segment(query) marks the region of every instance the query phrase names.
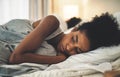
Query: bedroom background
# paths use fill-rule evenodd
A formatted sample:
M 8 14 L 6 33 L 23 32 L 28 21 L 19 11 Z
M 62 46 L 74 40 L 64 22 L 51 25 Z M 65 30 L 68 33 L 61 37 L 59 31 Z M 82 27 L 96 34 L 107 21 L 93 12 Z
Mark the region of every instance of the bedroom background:
M 106 12 L 115 13 L 120 11 L 120 10 L 119 6 L 120 7 L 119 3 L 120 5 L 120 0 L 0 0 L 0 10 L 1 8 L 0 16 L 1 20 L 0 18 L 0 24 L 3 24 L 12 19 L 25 19 L 36 20 L 41 18 L 47 15 L 52 14 L 57 14 L 61 16 L 64 20 L 68 19 L 74 16 L 79 17 L 85 20 L 89 20 L 92 17 L 96 15 L 100 15 L 101 13 Z
M 5 23 L 12 19 L 25 19 L 36 20 L 41 18 L 47 15 L 52 14 L 57 14 L 61 16 L 64 20 L 68 19 L 74 16 L 82 18 L 83 20 L 87 20 L 91 19 L 95 14 L 99 15 L 104 12 L 109 12 L 115 14 L 115 13 L 119 13 L 118 19 L 120 22 L 120 0 L 0 0 L 0 10 L 1 8 L 0 15 L 0 25 Z M 38 71 L 34 73 L 26 74 L 23 76 L 22 77 L 64 77 L 72 77 L 70 76 L 77 77 L 81 77 L 79 76 L 88 77 L 103 77 L 103 73 L 107 70 L 112 70 L 112 66 L 114 70 L 120 70 L 120 45 L 118 46 L 107 48 L 101 48 L 91 52 L 83 54 L 79 54 L 75 56 L 70 57 L 70 58 L 63 62 L 53 65 L 46 69 L 49 72 Z M 30 68 L 27 68 L 31 70 L 31 68 L 35 69 L 35 70 L 42 69 L 40 68 L 44 69 L 47 67 L 42 67 L 41 65 L 25 63 L 25 65 L 23 62 L 23 66 L 33 66 Z M 18 68 L 21 67 L 18 72 L 20 71 L 26 71 L 27 69 L 25 70 L 23 68 L 21 63 L 19 67 L 18 65 Z M 3 71 L 3 73 L 1 72 L 2 76 L 4 73 L 6 77 L 6 72 Z M 100 67 L 102 63 L 102 69 L 99 69 L 99 65 Z M 17 31 L 21 30 L 22 29 L 18 28 Z M 53 69 L 57 69 L 56 71 L 52 71 Z M 8 60 L 8 57 L 7 59 L 5 58 L 4 60 Z M 6 66 L 2 65 L 6 68 L 8 67 Z M 9 76 L 9 71 L 7 75 Z M 1 47 L 5 45 L 1 44 L 2 45 Z M 28 32 L 27 30 L 24 31 Z M 36 66 L 35 67 L 35 68 L 32 67 Z M 22 68 L 23 70 L 20 69 Z M 85 69 L 80 69 L 83 68 Z M 20 77 L 22 76 L 17 76 Z M 107 65 L 106 63 L 107 61 Z

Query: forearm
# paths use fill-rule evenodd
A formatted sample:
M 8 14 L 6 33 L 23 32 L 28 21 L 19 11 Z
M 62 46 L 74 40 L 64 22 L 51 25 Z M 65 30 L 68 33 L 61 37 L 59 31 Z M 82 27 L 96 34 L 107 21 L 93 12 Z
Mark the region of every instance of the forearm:
M 11 62 L 9 63 L 15 64 L 27 62 L 33 63 L 46 64 L 53 64 L 61 62 L 65 60 L 67 58 L 63 55 L 53 56 L 48 56 L 36 54 L 30 53 L 27 53 L 19 55 L 17 54 L 12 54 L 9 61 Z

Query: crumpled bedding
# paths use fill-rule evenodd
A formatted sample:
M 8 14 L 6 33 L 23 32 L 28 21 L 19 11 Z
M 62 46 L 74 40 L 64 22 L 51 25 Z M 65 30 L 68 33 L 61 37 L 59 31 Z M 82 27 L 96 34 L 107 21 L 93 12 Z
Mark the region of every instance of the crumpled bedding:
M 80 54 L 69 57 L 68 59 L 63 62 L 56 64 L 54 64 L 50 66 L 45 70 L 43 71 L 38 71 L 30 74 L 26 74 L 17 76 L 14 77 L 81 77 L 79 76 L 86 77 L 103 77 L 104 72 L 110 70 L 114 69 L 115 70 L 120 70 L 120 45 L 117 46 L 107 47 L 97 49 L 97 50 L 92 51 L 88 53 Z
M 86 77 L 103 77 L 104 72 L 110 70 L 114 69 L 115 70 L 120 70 L 120 45 L 117 46 L 107 47 L 100 48 L 90 52 L 81 54 L 74 55 L 70 57 L 66 60 L 63 62 L 56 64 L 54 64 L 48 67 L 48 68 L 44 66 L 39 64 L 29 63 L 24 63 L 17 65 L 4 65 L 2 66 L 1 64 L 0 68 L 3 67 L 8 69 L 5 70 L 9 71 L 9 73 L 5 72 L 7 73 L 1 73 L 7 76 L 22 77 L 81 77 L 79 76 Z M 43 70 L 44 69 L 46 70 Z
M 18 75 L 31 73 L 41 70 L 48 68 L 47 67 L 40 64 L 30 63 L 20 63 L 22 64 L 8 65 L 4 64 L 0 65 L 0 76 L 14 76 Z

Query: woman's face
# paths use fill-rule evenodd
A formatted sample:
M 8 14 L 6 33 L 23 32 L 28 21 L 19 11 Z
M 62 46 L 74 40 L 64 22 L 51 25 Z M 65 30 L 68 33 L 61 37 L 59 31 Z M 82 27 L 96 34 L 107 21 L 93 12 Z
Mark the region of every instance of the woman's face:
M 68 53 L 66 54 L 73 55 L 78 53 L 87 52 L 90 48 L 90 43 L 87 37 L 86 36 L 85 32 L 83 31 L 75 31 L 73 32 L 68 33 L 70 34 L 65 34 L 58 45 L 58 47 L 57 47 L 59 51 L 63 52 L 64 53 Z

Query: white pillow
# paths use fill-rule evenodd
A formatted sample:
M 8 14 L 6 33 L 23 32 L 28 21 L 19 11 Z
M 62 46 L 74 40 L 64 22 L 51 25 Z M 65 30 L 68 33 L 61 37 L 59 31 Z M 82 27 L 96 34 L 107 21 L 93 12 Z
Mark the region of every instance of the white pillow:
M 120 12 L 117 12 L 112 15 L 116 18 L 119 25 L 119 30 L 120 28 Z
M 51 69 L 57 69 L 55 68 L 59 69 L 63 69 L 73 67 L 77 65 L 84 64 L 99 64 L 105 62 L 110 62 L 114 60 L 119 57 L 120 57 L 120 45 L 116 46 L 106 47 L 102 47 L 98 49 L 85 53 L 74 55 L 70 57 L 66 60 L 60 63 L 54 65 L 53 64 L 51 68 L 49 67 Z

